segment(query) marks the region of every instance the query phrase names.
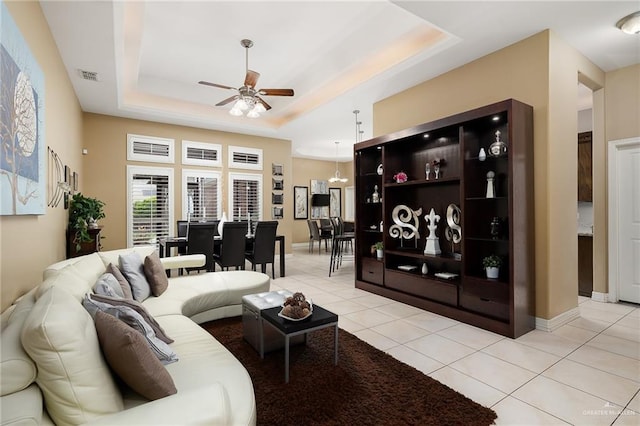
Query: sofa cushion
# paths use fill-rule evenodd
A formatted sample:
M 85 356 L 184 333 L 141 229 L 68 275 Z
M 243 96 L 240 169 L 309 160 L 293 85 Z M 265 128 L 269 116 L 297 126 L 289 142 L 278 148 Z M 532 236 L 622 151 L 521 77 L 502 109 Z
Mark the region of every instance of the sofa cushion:
M 153 253 L 145 257 L 143 266 L 145 275 L 151 288 L 151 293 L 155 296 L 159 296 L 167 290 L 168 286 L 168 278 L 163 265 L 159 258 L 158 253 L 154 251 Z
M 177 361 L 178 358 L 174 351 L 164 342 L 158 338 L 152 328 L 143 318 L 140 314 L 133 309 L 127 306 L 117 305 L 113 305 L 95 300 L 92 295 L 87 294 L 83 302 L 84 306 L 94 319 L 97 312 L 100 311 L 111 315 L 121 320 L 142 334 L 151 349 L 163 364 L 168 364 Z
M 109 273 L 105 273 L 99 278 L 94 285 L 93 290 L 96 294 L 98 294 L 116 298 L 123 298 L 124 296 L 121 287 L 119 283 L 113 274 Z
M 22 332 L 21 340 L 25 350 L 37 365 L 37 376 L 36 381 L 43 393 L 47 409 L 53 421 L 59 424 L 79 424 L 88 422 L 97 417 L 122 410 L 123 406 L 122 397 L 101 352 L 95 327 L 92 318 L 82 306 L 69 292 L 54 286 L 40 296 L 25 321 Z
M 156 250 L 156 245 L 146 245 L 144 246 L 136 246 L 132 248 L 117 249 L 115 250 L 101 251 L 97 253 L 103 263 L 105 268 L 109 263 L 113 263 L 115 265 L 119 265 L 119 256 L 125 254 L 129 254 L 135 252 L 139 253 L 142 259 Z
M 73 295 L 79 303 L 82 300 L 85 294 L 92 291 L 92 285 L 101 274 L 89 281 L 82 277 L 82 276 L 76 268 L 74 264 L 69 264 L 61 269 L 50 275 L 37 287 L 36 295 L 36 299 L 38 299 L 52 287 L 57 287 L 66 291 Z
M 123 322 L 108 314 L 98 311 L 95 316 L 95 325 L 102 350 L 109 365 L 126 384 L 141 395 L 150 400 L 155 400 L 177 393 L 176 387 L 171 377 L 162 364 L 147 345 L 143 336 L 138 332 Z
M 35 383 L 20 392 L 13 393 L 2 397 L 2 401 L 0 413 L 0 423 L 4 426 L 12 425 L 19 426 L 25 426 L 29 425 L 38 426 L 43 424 L 43 400 L 41 391 Z
M 133 299 L 131 288 L 129 283 L 122 273 L 118 267 L 112 263 L 109 263 L 106 269 L 106 273 L 111 273 L 117 280 L 121 288 L 123 294 L 123 298 L 128 299 Z
M 132 309 L 142 316 L 145 322 L 149 324 L 159 339 L 166 343 L 173 343 L 173 339 L 169 337 L 155 319 L 145 308 L 141 303 L 134 300 L 122 299 L 114 298 L 96 294 L 91 296 L 92 299 L 101 302 L 117 306 L 126 306 Z
M 143 261 L 139 254 L 136 251 L 124 254 L 119 256 L 119 261 L 120 269 L 130 285 L 134 299 L 141 302 L 148 298 L 151 294 L 151 289 L 144 273 Z
M 35 302 L 34 292 L 32 291 L 20 299 L 15 305 L 7 322 L 0 335 L 0 375 L 1 379 L 0 394 L 2 396 L 23 390 L 35 381 L 37 372 L 35 363 L 27 354 L 24 350 L 21 341 L 21 334 L 24 323 Z

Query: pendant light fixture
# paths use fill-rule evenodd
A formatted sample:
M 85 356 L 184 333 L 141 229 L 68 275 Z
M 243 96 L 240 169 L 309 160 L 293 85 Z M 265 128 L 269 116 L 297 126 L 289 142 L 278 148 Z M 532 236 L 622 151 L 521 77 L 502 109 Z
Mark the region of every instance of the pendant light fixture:
M 345 183 L 349 180 L 346 178 L 342 178 L 339 171 L 338 166 L 338 146 L 340 142 L 336 140 L 335 145 L 336 143 L 336 168 L 334 176 L 328 179 L 330 181 L 329 182 L 333 183 L 338 182 Z

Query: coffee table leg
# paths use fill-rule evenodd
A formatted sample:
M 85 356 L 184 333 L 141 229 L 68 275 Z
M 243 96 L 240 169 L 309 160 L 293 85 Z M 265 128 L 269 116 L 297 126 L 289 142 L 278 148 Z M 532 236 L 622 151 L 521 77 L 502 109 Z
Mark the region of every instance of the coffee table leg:
M 334 331 L 334 365 L 338 365 L 338 326 L 336 323 Z
M 285 335 L 285 383 L 289 383 L 289 343 L 290 343 L 289 339 L 289 335 Z

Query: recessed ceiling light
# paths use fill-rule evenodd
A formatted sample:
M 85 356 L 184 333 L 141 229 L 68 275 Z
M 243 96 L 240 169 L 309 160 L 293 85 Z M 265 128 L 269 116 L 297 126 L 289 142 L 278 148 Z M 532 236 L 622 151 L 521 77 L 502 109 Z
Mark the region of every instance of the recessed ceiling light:
M 628 34 L 640 34 L 640 11 L 633 13 L 624 17 L 617 22 L 616 25 L 620 30 Z

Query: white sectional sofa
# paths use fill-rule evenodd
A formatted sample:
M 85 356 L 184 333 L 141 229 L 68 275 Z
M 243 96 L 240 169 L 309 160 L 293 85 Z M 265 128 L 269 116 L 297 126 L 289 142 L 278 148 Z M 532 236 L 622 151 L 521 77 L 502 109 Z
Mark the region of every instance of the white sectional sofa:
M 170 278 L 167 290 L 158 297 L 150 297 L 141 303 L 174 342 L 169 345 L 180 360 L 165 366 L 178 392 L 152 402 L 121 385 L 109 368 L 102 354 L 92 317 L 82 305 L 82 300 L 110 263 L 117 265 L 119 255 L 136 250 L 143 258 L 153 252 L 153 246 L 95 253 L 54 264 L 45 270 L 43 282 L 3 312 L 0 352 L 0 417 L 3 425 L 72 424 L 129 425 L 184 425 L 191 424 L 252 425 L 257 421 L 252 381 L 247 372 L 236 358 L 198 324 L 203 322 L 241 314 L 241 300 L 243 295 L 269 291 L 270 281 L 267 275 L 251 271 L 234 271 L 193 274 Z M 161 259 L 163 266 L 169 269 L 204 265 L 204 256 L 196 255 Z

